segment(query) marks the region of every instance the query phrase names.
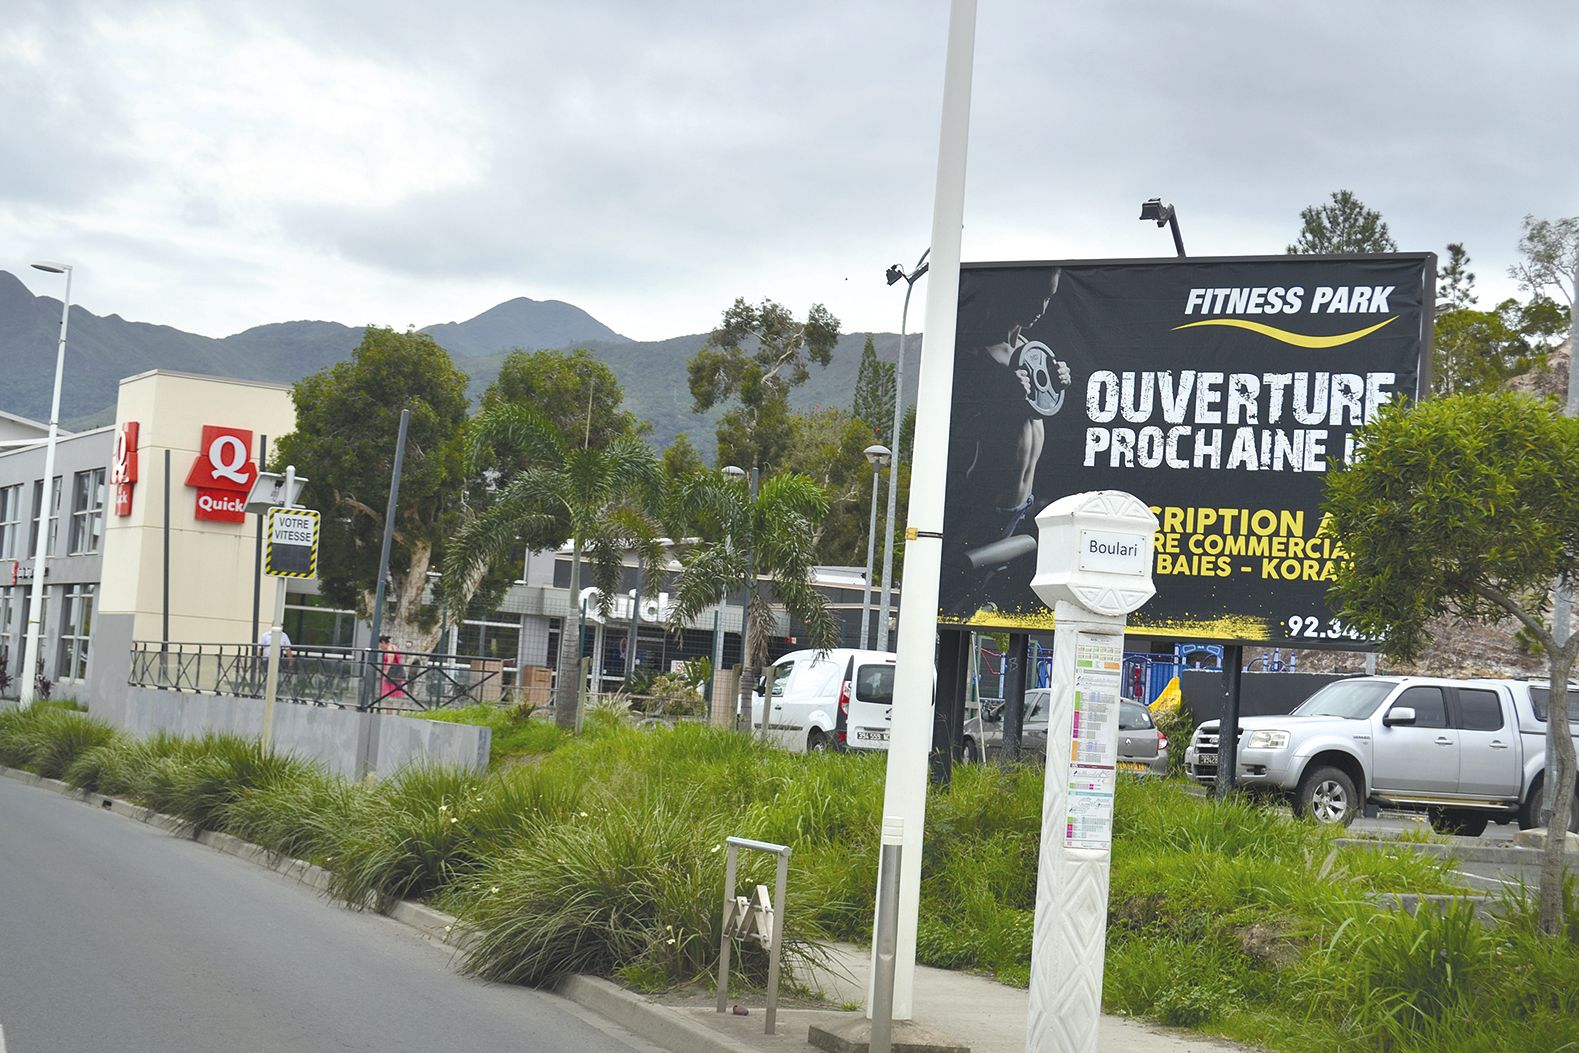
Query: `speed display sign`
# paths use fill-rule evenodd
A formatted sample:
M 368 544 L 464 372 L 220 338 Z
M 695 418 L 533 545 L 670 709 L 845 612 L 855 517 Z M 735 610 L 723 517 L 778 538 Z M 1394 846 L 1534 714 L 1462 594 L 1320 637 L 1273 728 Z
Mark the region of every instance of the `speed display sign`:
M 276 506 L 268 509 L 265 533 L 265 552 L 264 569 L 266 574 L 278 577 L 312 578 L 316 575 L 321 517 L 318 510 Z

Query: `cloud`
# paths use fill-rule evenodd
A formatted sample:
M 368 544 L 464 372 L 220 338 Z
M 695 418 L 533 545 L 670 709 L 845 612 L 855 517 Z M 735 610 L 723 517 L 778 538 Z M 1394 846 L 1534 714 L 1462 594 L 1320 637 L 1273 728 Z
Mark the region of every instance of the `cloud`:
M 896 328 L 900 295 L 880 280 L 888 263 L 914 261 L 929 234 L 947 5 L 640 3 L 352 3 L 21 2 L 0 31 L 0 102 L 12 123 L 0 145 L 0 238 L 23 252 L 76 258 L 87 306 L 218 335 L 284 317 L 415 325 L 468 317 L 512 296 L 566 299 L 638 339 L 705 330 L 736 295 L 829 305 L 849 328 Z M 965 229 L 967 259 L 1167 255 L 1168 235 L 1136 220 L 1140 200 L 1159 194 L 1177 206 L 1192 254 L 1276 253 L 1296 235 L 1299 209 L 1344 186 L 1383 212 L 1402 248 L 1440 251 L 1448 240 L 1467 241 L 1486 299 L 1507 293 L 1521 215 L 1579 213 L 1579 185 L 1559 123 L 1579 14 L 1566 2 L 1444 8 L 1421 1 L 1293 6 L 1233 1 L 1061 6 L 1023 0 L 980 6 Z

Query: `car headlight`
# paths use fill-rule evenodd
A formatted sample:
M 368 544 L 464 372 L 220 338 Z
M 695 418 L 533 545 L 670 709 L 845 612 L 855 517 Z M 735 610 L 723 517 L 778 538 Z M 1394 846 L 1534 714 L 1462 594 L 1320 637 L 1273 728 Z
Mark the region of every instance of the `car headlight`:
M 1290 736 L 1287 731 L 1277 730 L 1258 730 L 1250 733 L 1245 744 L 1247 749 L 1261 749 L 1280 750 L 1285 748 L 1289 745 Z

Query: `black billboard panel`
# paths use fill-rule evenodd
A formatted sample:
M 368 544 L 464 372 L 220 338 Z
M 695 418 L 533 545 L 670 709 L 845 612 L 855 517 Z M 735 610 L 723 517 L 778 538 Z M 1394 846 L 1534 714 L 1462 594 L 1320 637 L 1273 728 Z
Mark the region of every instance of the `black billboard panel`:
M 1128 620 L 1131 632 L 1172 637 L 1344 647 L 1361 645 L 1332 615 L 1325 598 L 1336 548 L 1322 527 L 1323 473 L 1352 454 L 1352 433 L 1390 400 L 1417 395 L 1431 319 L 1434 255 L 1239 258 L 965 265 L 961 274 L 939 616 L 946 622 L 996 628 L 1046 628 L 1052 616 L 1029 588 L 1035 565 L 1035 513 L 1063 495 L 1105 489 L 1128 491 L 1148 503 L 1160 521 L 1153 567 L 1157 596 Z

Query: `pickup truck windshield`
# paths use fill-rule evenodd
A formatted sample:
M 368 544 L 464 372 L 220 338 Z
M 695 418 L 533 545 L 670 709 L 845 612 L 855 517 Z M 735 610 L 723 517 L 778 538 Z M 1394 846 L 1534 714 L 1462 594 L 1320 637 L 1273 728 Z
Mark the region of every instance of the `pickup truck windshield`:
M 1533 709 L 1536 717 L 1540 722 L 1545 723 L 1548 718 L 1548 708 L 1550 691 L 1548 687 L 1538 687 L 1532 685 L 1529 689 Z M 1579 725 L 1579 706 L 1575 706 L 1579 699 L 1579 687 L 1570 684 L 1568 691 L 1568 699 L 1570 724 Z
M 1368 680 L 1346 680 L 1332 683 L 1318 691 L 1293 711 L 1293 715 L 1312 716 L 1325 716 L 1359 720 L 1369 718 L 1381 702 L 1393 689 L 1395 685 L 1387 682 Z

